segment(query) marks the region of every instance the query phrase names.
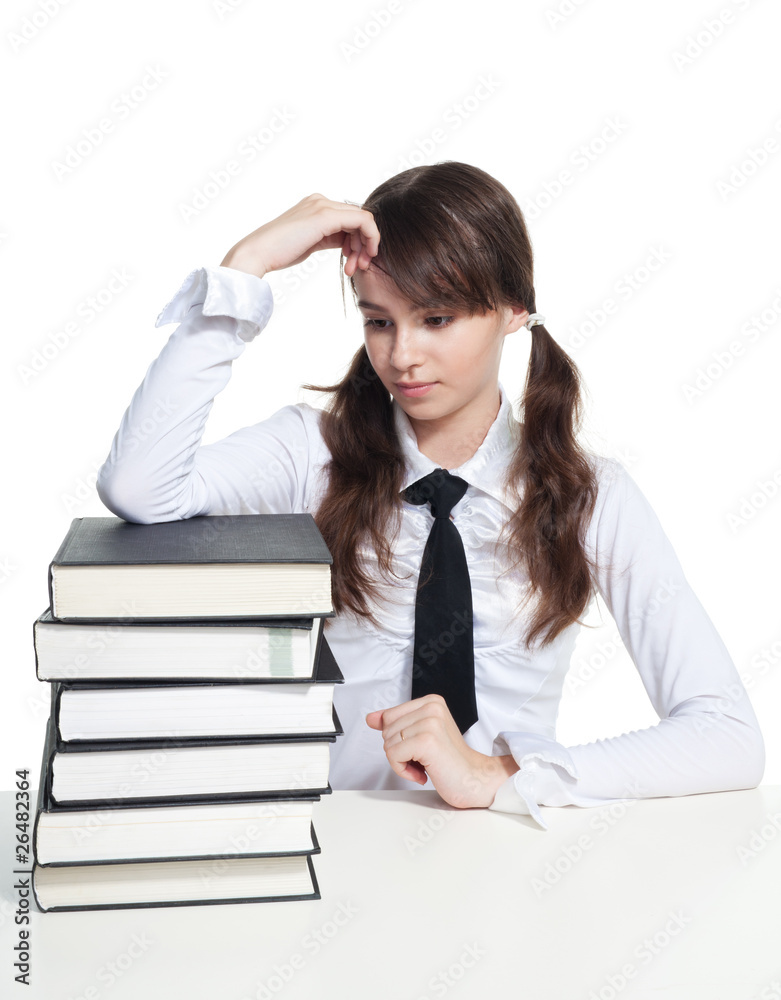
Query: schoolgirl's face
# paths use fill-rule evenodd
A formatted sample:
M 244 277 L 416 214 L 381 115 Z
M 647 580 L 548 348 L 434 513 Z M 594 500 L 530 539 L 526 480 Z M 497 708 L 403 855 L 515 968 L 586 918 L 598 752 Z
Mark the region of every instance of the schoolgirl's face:
M 382 383 L 415 425 L 417 421 L 443 423 L 454 417 L 461 426 L 472 417 L 483 420 L 493 407 L 492 420 L 497 411 L 499 365 L 505 336 L 518 329 L 529 317 L 528 311 L 509 306 L 484 314 L 469 315 L 456 309 L 420 309 L 405 298 L 383 273 L 369 266 L 367 270 L 357 270 L 353 278 L 363 319 L 365 344 L 370 361 Z

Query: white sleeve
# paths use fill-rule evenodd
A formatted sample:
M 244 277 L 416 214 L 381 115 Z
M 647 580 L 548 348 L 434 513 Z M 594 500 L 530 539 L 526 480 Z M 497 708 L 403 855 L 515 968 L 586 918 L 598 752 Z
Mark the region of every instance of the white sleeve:
M 97 479 L 97 493 L 104 504 L 114 513 L 128 521 L 150 523 L 187 518 L 198 515 L 296 512 L 303 509 L 310 461 L 310 435 L 314 410 L 304 404 L 287 406 L 259 424 L 241 429 L 215 444 L 199 447 L 214 398 L 230 380 L 232 363 L 267 323 L 273 310 L 273 296 L 267 280 L 229 267 L 203 267 L 193 270 L 160 313 L 154 326 L 179 322 L 159 355 L 151 364 L 128 406 Z
M 652 507 L 624 467 L 614 460 L 603 459 L 602 495 L 587 536 L 587 550 L 597 561 L 596 586 L 614 619 L 660 721 L 648 728 L 567 748 L 529 733 L 502 733 L 495 739 L 494 754 L 512 754 L 521 769 L 501 785 L 491 809 L 529 814 L 544 828 L 538 805 L 594 806 L 621 800 L 751 788 L 760 783 L 765 765 L 764 743 L 754 711 L 732 659 L 711 620 L 686 579 L 680 563 Z

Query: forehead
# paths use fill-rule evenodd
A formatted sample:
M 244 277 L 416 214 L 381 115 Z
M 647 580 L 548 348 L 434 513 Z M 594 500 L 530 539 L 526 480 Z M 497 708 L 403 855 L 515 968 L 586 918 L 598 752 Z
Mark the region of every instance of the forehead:
M 437 306 L 433 301 L 427 305 L 419 306 L 403 295 L 396 284 L 386 275 L 379 271 L 370 267 L 368 271 L 358 270 L 353 276 L 357 304 L 359 308 L 388 310 L 395 309 L 412 314 L 420 313 Z

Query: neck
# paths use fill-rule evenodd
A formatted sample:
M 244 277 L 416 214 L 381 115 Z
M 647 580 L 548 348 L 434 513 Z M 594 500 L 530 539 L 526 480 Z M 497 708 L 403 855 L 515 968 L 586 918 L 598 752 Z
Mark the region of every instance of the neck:
M 501 407 L 501 394 L 497 388 L 495 396 L 491 396 L 490 401 L 467 410 L 463 409 L 436 420 L 424 420 L 409 418 L 416 437 L 418 450 L 443 468 L 451 469 L 460 467 L 476 453 L 494 422 Z

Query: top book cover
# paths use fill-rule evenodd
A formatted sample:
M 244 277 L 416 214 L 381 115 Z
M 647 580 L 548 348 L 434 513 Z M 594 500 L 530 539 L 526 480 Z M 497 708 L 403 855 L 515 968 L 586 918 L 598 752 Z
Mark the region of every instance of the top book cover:
M 199 618 L 330 617 L 334 614 L 331 596 L 331 556 L 311 514 L 305 513 L 203 516 L 149 524 L 132 523 L 117 517 L 76 517 L 49 566 L 48 585 L 52 617 L 62 621 L 142 621 L 146 620 L 191 621 Z

